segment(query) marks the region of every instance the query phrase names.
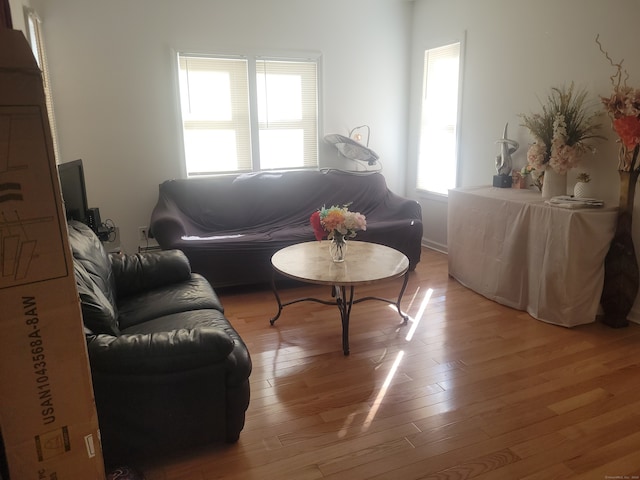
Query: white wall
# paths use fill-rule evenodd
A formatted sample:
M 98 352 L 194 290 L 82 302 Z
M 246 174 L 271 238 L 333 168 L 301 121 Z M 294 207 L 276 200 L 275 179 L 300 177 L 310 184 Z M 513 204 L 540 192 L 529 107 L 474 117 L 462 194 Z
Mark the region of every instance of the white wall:
M 595 38 L 598 32 L 604 45 L 615 60 L 625 59 L 631 85 L 640 86 L 640 60 L 637 54 L 640 35 L 637 25 L 640 14 L 640 1 L 631 0 L 416 0 L 413 14 L 410 130 L 407 177 L 407 194 L 420 199 L 424 211 L 425 243 L 446 251 L 446 199 L 435 200 L 421 197 L 415 192 L 415 165 L 424 50 L 436 42 L 454 40 L 466 31 L 466 46 L 462 105 L 459 186 L 490 185 L 495 172 L 496 140 L 501 137 L 505 122 L 509 122 L 509 137 L 520 142 L 520 148 L 513 156 L 516 168 L 525 165 L 527 146 L 532 140 L 527 130 L 520 126 L 519 114 L 539 111 L 538 98 L 545 99 L 551 87 L 569 85 L 571 81 L 588 90 L 594 103 L 599 106 L 597 95 L 609 95 L 611 88 L 609 78 L 614 72 L 596 45 Z M 599 195 L 617 205 L 618 194 L 617 152 L 609 122 L 605 117 L 603 132 L 610 140 L 599 144 L 596 156 L 585 158 L 579 170 L 591 173 Z M 636 218 L 633 225 L 637 251 L 640 244 L 640 220 Z M 569 172 L 570 188 L 575 181 L 575 172 Z
M 405 177 L 410 24 L 411 3 L 394 0 L 172 0 L 114 0 L 106 2 L 81 0 L 30 0 L 42 19 L 49 62 L 62 161 L 83 158 L 90 206 L 99 207 L 103 219 L 110 218 L 119 226 L 125 250 L 131 252 L 137 249 L 137 228 L 147 224 L 156 201 L 158 183 L 181 175 L 179 129 L 172 49 L 206 50 L 318 51 L 323 57 L 324 120 L 320 133 L 346 133 L 355 126 L 367 123 L 371 128 L 371 146 L 383 159 L 384 174 L 391 189 L 403 194 Z M 333 148 L 321 145 L 322 165 L 353 167 L 339 160 Z
M 10 8 L 13 27 L 16 30 L 21 30 L 24 34 L 26 31 L 24 11 L 24 7 L 30 7 L 30 3 L 29 0 L 9 0 L 9 8 Z
M 538 110 L 538 98 L 545 98 L 550 88 L 574 81 L 597 96 L 610 93 L 609 75 L 613 72 L 593 41 L 598 32 L 609 53 L 624 61 L 632 79 L 640 86 L 640 64 L 635 51 L 640 35 L 635 25 L 640 13 L 638 0 L 417 0 L 410 2 L 395 0 L 183 0 L 148 0 L 103 2 L 79 0 L 29 0 L 44 21 L 63 162 L 82 157 L 86 164 L 90 204 L 120 225 L 126 250 L 136 250 L 138 226 L 147 224 L 160 181 L 180 176 L 180 148 L 171 49 L 236 49 L 311 50 L 323 53 L 324 133 L 347 133 L 354 125 L 370 124 L 372 132 L 371 147 L 381 154 L 388 183 L 393 190 L 418 198 L 423 206 L 424 243 L 446 251 L 447 199 L 427 199 L 415 192 L 415 167 L 423 50 L 437 42 L 458 38 L 466 32 L 459 186 L 489 184 L 495 171 L 496 140 L 501 136 L 504 123 L 509 122 L 509 135 L 522 145 L 514 155 L 515 166 L 524 166 L 529 134 L 520 124 L 519 114 Z M 616 149 L 606 119 L 604 131 L 609 138 L 594 157 L 586 158 L 581 169 L 591 172 L 601 196 L 613 203 L 617 197 Z M 322 165 L 340 165 L 333 149 L 321 144 Z M 634 221 L 634 231 L 640 239 L 640 221 Z

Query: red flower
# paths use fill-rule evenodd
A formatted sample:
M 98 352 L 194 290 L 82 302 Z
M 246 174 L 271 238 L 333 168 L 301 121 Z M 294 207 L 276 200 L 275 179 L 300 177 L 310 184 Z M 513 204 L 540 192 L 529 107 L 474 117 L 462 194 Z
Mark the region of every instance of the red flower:
M 320 211 L 316 211 L 311 215 L 310 220 L 311 226 L 313 227 L 315 238 L 319 241 L 325 237 L 326 233 L 322 225 L 320 217 Z
M 636 145 L 640 144 L 640 120 L 638 117 L 629 115 L 617 118 L 613 122 L 614 129 L 626 147 L 632 150 Z

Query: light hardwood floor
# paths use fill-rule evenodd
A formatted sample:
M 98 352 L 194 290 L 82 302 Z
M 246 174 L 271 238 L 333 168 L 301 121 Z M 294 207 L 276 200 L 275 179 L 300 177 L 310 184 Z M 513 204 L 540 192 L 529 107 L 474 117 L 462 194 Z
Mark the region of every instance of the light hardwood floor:
M 402 327 L 397 311 L 380 302 L 364 302 L 353 306 L 351 321 L 351 356 L 342 356 L 338 308 L 308 302 L 287 306 L 273 328 L 268 321 L 277 309 L 270 289 L 220 293 L 228 317 L 245 340 L 252 355 L 251 398 L 244 429 L 237 444 L 206 447 L 177 458 L 159 460 L 143 469 L 148 480 L 273 479 L 482 479 L 581 479 L 636 478 L 640 477 L 640 325 L 615 330 L 598 323 L 568 329 L 539 322 L 528 315 L 487 300 L 447 276 L 447 256 L 424 248 L 421 264 L 411 274 L 402 305 L 413 321 Z M 399 279 L 356 289 L 356 296 L 375 295 L 392 297 L 400 287 Z M 312 294 L 324 296 L 326 287 L 304 286 L 283 291 L 283 300 Z

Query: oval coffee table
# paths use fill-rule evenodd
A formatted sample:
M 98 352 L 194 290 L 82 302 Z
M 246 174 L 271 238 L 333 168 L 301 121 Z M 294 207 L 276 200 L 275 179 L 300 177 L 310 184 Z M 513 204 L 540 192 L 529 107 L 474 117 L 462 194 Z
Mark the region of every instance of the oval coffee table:
M 302 243 L 283 248 L 273 255 L 271 261 L 275 271 L 287 277 L 307 283 L 333 286 L 334 300 L 330 301 L 309 297 L 301 298 L 283 303 L 277 291 L 275 283 L 275 273 L 272 282 L 272 288 L 278 304 L 278 312 L 269 322 L 273 326 L 285 306 L 304 301 L 311 301 L 327 305 L 337 305 L 341 315 L 343 348 L 344 355 L 349 355 L 349 343 L 348 336 L 350 315 L 353 304 L 368 300 L 378 300 L 395 305 L 405 325 L 409 317 L 402 313 L 400 305 L 407 284 L 409 261 L 405 255 L 390 247 L 362 241 L 348 241 L 346 260 L 342 263 L 334 263 L 329 256 L 329 240 Z M 357 285 L 369 284 L 402 276 L 403 281 L 397 301 L 371 296 L 354 300 L 354 290 Z

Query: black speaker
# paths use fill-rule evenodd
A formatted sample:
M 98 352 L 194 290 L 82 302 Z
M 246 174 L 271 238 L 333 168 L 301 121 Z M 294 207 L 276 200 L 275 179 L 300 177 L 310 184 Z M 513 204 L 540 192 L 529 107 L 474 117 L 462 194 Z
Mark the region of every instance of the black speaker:
M 86 214 L 87 220 L 87 224 L 94 232 L 98 233 L 100 227 L 102 223 L 100 215 L 99 208 L 89 208 Z

